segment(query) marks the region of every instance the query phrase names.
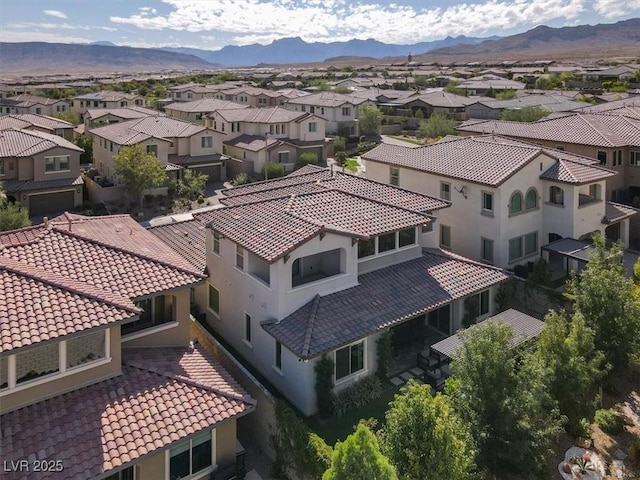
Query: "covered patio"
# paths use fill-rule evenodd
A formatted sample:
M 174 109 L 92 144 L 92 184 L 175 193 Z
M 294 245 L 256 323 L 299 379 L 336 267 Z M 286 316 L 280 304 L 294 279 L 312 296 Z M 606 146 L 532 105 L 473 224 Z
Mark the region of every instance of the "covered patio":
M 425 371 L 425 382 L 430 384 L 437 390 L 443 388 L 446 378 L 451 375 L 450 362 L 456 359 L 459 350 L 463 344 L 462 337 L 457 333 L 435 343 L 419 354 L 424 359 Z M 544 322 L 524 313 L 514 309 L 509 309 L 468 328 L 472 329 L 480 325 L 485 325 L 489 323 L 503 322 L 511 326 L 513 333 L 511 347 L 516 348 L 527 344 L 540 334 L 544 327 Z

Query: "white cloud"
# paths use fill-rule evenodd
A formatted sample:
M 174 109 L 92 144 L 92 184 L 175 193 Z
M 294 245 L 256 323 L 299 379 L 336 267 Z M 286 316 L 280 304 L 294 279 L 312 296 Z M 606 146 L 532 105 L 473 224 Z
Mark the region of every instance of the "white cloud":
M 64 23 L 55 23 L 43 22 L 39 23 L 35 22 L 21 22 L 13 24 L 9 24 L 9 28 L 20 29 L 25 29 L 68 30 L 76 30 L 91 31 L 100 30 L 112 32 L 117 31 L 117 29 L 113 27 L 101 26 L 79 25 Z
M 279 38 L 299 36 L 308 41 L 326 42 L 354 38 L 362 39 L 373 38 L 390 43 L 411 43 L 442 38 L 447 35 L 482 36 L 493 30 L 508 29 L 538 24 L 559 19 L 570 22 L 578 18 L 585 10 L 588 0 L 490 0 L 484 3 L 464 3 L 443 8 L 431 7 L 420 8 L 392 3 L 388 4 L 353 2 L 346 0 L 267 0 L 247 0 L 241 3 L 234 0 L 162 0 L 174 9 L 166 15 L 147 10 L 127 17 L 109 17 L 113 23 L 132 25 L 142 29 L 183 31 L 196 33 L 217 32 L 231 35 L 237 44 L 266 43 Z M 601 2 L 624 4 L 624 0 L 595 0 Z M 637 4 L 640 0 L 630 0 Z
M 640 10 L 640 0 L 595 0 L 593 8 L 598 13 L 608 19 L 620 17 L 629 14 L 636 10 Z
M 49 16 L 51 16 L 59 18 L 64 19 L 68 18 L 66 14 L 60 11 L 56 10 L 44 10 L 43 13 Z
M 82 37 L 72 36 L 49 32 L 19 31 L 3 30 L 0 34 L 0 41 L 7 42 L 38 42 L 61 43 L 90 43 L 94 40 Z

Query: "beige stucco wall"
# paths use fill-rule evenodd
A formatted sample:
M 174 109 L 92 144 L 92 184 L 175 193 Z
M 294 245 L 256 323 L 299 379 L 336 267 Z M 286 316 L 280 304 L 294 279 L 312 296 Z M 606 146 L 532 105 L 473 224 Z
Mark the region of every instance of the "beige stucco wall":
M 20 407 L 35 403 L 48 398 L 86 386 L 117 375 L 121 373 L 120 326 L 110 328 L 110 352 L 111 362 L 74 373 L 65 374 L 61 376 L 51 375 L 49 381 L 11 393 L 4 393 L 0 398 L 0 413 L 4 413 Z

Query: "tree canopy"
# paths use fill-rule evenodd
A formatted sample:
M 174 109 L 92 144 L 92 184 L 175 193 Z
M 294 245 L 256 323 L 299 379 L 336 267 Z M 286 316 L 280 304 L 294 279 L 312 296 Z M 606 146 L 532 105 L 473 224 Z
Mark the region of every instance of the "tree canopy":
M 481 471 L 487 470 L 498 476 L 506 473 L 523 475 L 544 467 L 549 457 L 553 452 L 552 445 L 562 429 L 563 420 L 548 392 L 546 370 L 538 355 L 511 348 L 513 330 L 508 324 L 498 322 L 490 324 L 479 324 L 459 333 L 464 341 L 452 365 L 454 375 L 447 382 L 447 393 L 451 395 L 453 406 L 464 422 L 469 426 L 477 448 L 476 463 Z
M 114 169 L 117 176 L 124 189 L 132 198 L 140 201 L 141 209 L 143 205 L 143 193 L 147 190 L 158 187 L 166 181 L 167 177 L 165 170 L 160 161 L 155 155 L 146 152 L 144 145 L 139 144 L 137 145 L 123 147 L 119 154 L 114 156 Z
M 375 435 L 362 423 L 357 426 L 356 431 L 347 437 L 344 442 L 338 442 L 334 449 L 331 466 L 324 474 L 321 480 L 398 480 L 397 476 L 394 468 L 389 461 L 380 451 L 378 442 Z
M 196 200 L 203 192 L 208 179 L 208 175 L 196 171 L 189 168 L 184 170 L 182 178 L 177 183 L 177 195 L 188 201 Z
M 429 386 L 410 381 L 407 386 L 391 403 L 386 415 L 386 422 L 381 434 L 382 451 L 396 468 L 400 479 L 407 480 L 428 478 L 454 480 L 467 479 L 474 464 L 473 440 L 469 429 L 451 407 L 450 398 L 439 393 L 433 397 Z
M 415 135 L 419 138 L 434 138 L 443 137 L 447 135 L 455 135 L 456 131 L 455 128 L 457 124 L 456 121 L 438 113 L 433 113 L 429 118 L 429 119 L 421 123 Z
M 6 231 L 26 227 L 31 225 L 31 223 L 28 210 L 17 203 L 9 202 L 6 198 L 3 184 L 0 181 L 0 231 Z
M 549 111 L 543 107 L 539 106 L 526 106 L 526 107 L 515 109 L 504 109 L 501 115 L 501 119 L 506 121 L 527 122 L 534 122 L 550 114 Z
M 379 108 L 369 105 L 364 105 L 359 109 L 358 120 L 359 130 L 360 134 L 371 137 L 376 136 L 380 134 L 380 126 L 382 114 Z

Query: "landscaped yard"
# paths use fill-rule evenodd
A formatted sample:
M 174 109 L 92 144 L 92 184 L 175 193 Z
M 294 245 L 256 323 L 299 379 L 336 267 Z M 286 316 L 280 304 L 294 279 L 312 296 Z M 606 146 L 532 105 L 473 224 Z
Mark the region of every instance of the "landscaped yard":
M 344 168 L 349 171 L 353 173 L 356 173 L 360 164 L 359 165 L 359 161 L 355 158 L 348 158 L 345 162 Z
M 382 427 L 389 402 L 393 400 L 395 394 L 398 393 L 400 388 L 390 385 L 385 389 L 380 397 L 361 408 L 348 412 L 341 417 L 333 417 L 328 420 L 321 420 L 316 416 L 305 419 L 311 429 L 324 439 L 327 444 L 331 446 L 335 445 L 336 441 L 344 441 L 348 435 L 354 432 L 354 428 L 361 419 L 368 419 L 372 418 L 376 419 L 378 423 L 376 428 Z

